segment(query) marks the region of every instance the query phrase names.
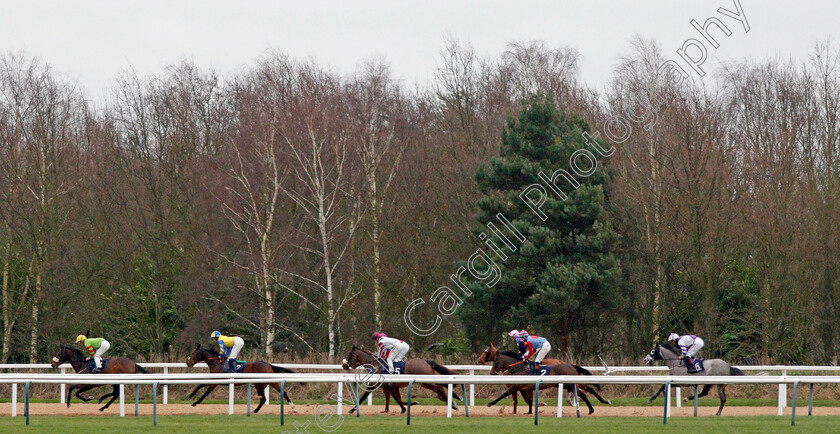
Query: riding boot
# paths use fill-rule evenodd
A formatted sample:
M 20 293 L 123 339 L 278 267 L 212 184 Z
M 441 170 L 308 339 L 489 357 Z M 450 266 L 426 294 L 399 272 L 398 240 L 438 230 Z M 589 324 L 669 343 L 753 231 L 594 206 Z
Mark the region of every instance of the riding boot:
M 536 375 L 536 365 L 534 361 L 530 360 L 528 360 L 528 362 L 530 370 L 530 374 L 532 375 Z
M 693 364 L 690 358 L 688 357 L 684 357 L 682 360 L 688 372 L 689 373 L 690 373 L 694 372 L 693 368 Z
M 236 373 L 236 359 L 234 358 L 230 358 L 228 359 L 229 367 L 229 372 L 234 373 Z

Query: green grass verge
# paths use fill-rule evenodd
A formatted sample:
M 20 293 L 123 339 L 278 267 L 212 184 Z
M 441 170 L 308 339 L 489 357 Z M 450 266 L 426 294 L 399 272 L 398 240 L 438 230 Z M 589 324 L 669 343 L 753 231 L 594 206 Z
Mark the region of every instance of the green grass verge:
M 411 426 L 407 427 L 404 418 L 390 417 L 345 417 L 334 433 L 440 433 L 444 432 L 475 433 L 491 432 L 495 434 L 508 433 L 552 432 L 560 429 L 591 433 L 608 432 L 635 433 L 670 432 L 681 433 L 690 432 L 745 433 L 788 432 L 794 430 L 811 433 L 837 432 L 840 425 L 840 416 L 797 417 L 797 427 L 790 427 L 790 417 L 717 417 L 695 418 L 673 418 L 663 427 L 661 418 L 567 418 L 541 417 L 539 426 L 535 427 L 528 418 L 498 418 L 484 417 L 467 419 L 462 417 L 447 420 L 440 417 L 413 417 Z M 152 417 L 76 417 L 42 416 L 32 418 L 30 427 L 26 427 L 24 418 L 0 417 L 0 433 L 47 432 L 57 433 L 123 432 L 142 433 L 180 432 L 189 433 L 216 432 L 220 430 L 253 433 L 269 433 L 297 432 L 320 433 L 324 432 L 317 426 L 315 416 L 303 416 L 287 417 L 285 427 L 281 427 L 279 416 L 268 415 L 248 417 L 237 415 L 233 416 L 160 416 L 157 427 L 152 426 Z M 339 422 L 336 416 L 323 422 L 325 426 Z

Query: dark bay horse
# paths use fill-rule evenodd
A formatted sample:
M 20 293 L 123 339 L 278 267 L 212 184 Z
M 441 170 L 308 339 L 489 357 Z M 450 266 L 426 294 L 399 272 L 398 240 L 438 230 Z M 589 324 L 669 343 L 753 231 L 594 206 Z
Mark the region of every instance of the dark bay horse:
M 478 359 L 476 363 L 481 364 L 491 363 L 495 361 L 500 350 L 491 342 Z M 513 406 L 513 413 L 517 414 L 518 398 L 518 394 L 521 393 L 523 398 L 526 402 L 531 402 L 533 394 L 528 390 L 521 390 L 512 392 Z M 542 360 L 542 365 L 562 364 L 563 362 L 558 359 L 553 359 L 547 358 Z M 511 385 L 506 385 L 507 387 L 511 387 Z
M 361 366 L 369 367 L 374 374 L 387 374 L 387 364 L 379 359 L 369 352 L 354 345 L 342 363 L 343 369 L 355 369 Z M 432 360 L 410 359 L 406 361 L 404 374 L 419 375 L 455 375 L 452 371 Z M 386 407 L 384 412 L 389 412 L 389 396 L 393 395 L 402 412 L 406 412 L 404 404 L 401 400 L 399 389 L 406 387 L 409 383 L 383 383 L 382 390 L 386 397 Z M 447 402 L 447 387 L 437 384 L 418 383 L 423 387 L 435 392 L 438 398 L 445 403 Z M 373 390 L 367 390 L 359 399 L 361 403 Z M 453 398 L 461 400 L 460 396 L 453 392 Z M 457 410 L 457 405 L 453 401 L 452 408 Z M 349 411 L 354 412 L 355 408 Z
M 214 349 L 204 349 L 198 344 L 196 348 L 186 363 L 188 367 L 193 367 L 196 363 L 203 362 L 207 364 L 210 373 L 223 373 L 223 365 L 218 352 Z M 253 362 L 248 362 L 242 372 L 245 373 L 293 373 L 289 369 L 278 367 L 263 361 L 257 361 Z M 266 386 L 270 386 L 277 391 L 281 392 L 279 383 L 261 383 L 255 385 L 257 392 L 260 397 L 260 401 L 253 413 L 257 414 L 266 401 L 265 392 Z M 201 388 L 208 388 L 204 393 L 192 406 L 196 406 L 204 400 L 219 384 L 214 384 L 206 385 L 202 384 L 197 386 L 188 396 L 189 399 L 193 398 Z M 295 412 L 294 405 L 284 389 L 283 396 L 290 405 L 293 413 Z
M 687 369 L 679 357 L 682 353 L 680 349 L 670 343 L 664 343 L 662 344 L 656 344 L 649 354 L 644 358 L 644 362 L 649 365 L 657 360 L 664 360 L 669 369 L 669 375 L 674 376 L 682 376 L 686 375 L 699 376 L 735 376 L 744 375 L 742 371 L 737 368 L 731 367 L 731 365 L 721 359 L 703 359 L 704 371 L 689 374 Z M 721 385 L 717 385 L 720 401 L 720 407 L 715 416 L 720 416 L 726 402 L 725 384 Z M 698 398 L 706 396 L 713 385 L 707 383 L 698 394 Z M 648 400 L 651 402 L 666 389 L 664 385 Z M 685 396 L 684 401 L 686 402 L 690 399 Z
M 89 359 L 79 350 L 62 344 L 59 351 L 53 359 L 51 364 L 52 368 L 58 368 L 61 364 L 69 362 L 76 373 L 89 373 Z M 108 364 L 100 373 L 106 374 L 145 373 L 149 373 L 130 359 L 122 357 L 108 358 Z M 68 388 L 66 400 L 67 407 L 71 406 L 71 398 L 73 390 L 76 389 L 76 396 L 84 402 L 89 402 L 92 398 L 87 398 L 81 395 L 81 393 L 103 385 L 85 384 L 78 384 L 72 385 Z M 98 401 L 100 404 L 107 397 L 112 398 L 99 411 L 103 411 L 111 405 L 119 396 L 119 385 L 113 384 L 113 391 L 100 397 Z
M 522 375 L 530 375 L 530 368 L 527 363 L 520 360 L 517 353 L 510 351 L 501 351 L 497 355 L 490 372 L 491 375 L 503 374 Z M 547 375 L 592 375 L 591 372 L 580 366 L 561 363 L 552 365 Z M 596 384 L 592 386 L 581 384 L 578 387 L 578 395 L 582 399 L 589 409 L 589 414 L 593 413 L 594 409 L 583 391 L 590 393 L 604 404 L 611 405 L 611 402 L 601 397 L 598 392 L 602 388 Z M 509 386 L 507 391 L 493 401 L 487 404 L 488 408 L 507 396 L 516 392 L 531 391 L 535 390 L 535 384 L 516 384 Z M 571 384 L 564 384 L 564 390 L 572 391 L 574 386 Z M 533 410 L 533 404 L 531 400 L 527 400 L 529 407 L 529 415 Z M 545 388 L 556 388 L 559 384 L 547 384 Z

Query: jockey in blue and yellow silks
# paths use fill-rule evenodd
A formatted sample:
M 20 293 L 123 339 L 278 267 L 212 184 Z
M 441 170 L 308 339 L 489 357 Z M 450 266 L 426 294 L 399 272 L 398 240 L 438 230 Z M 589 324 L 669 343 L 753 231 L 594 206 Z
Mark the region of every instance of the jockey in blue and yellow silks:
M 224 372 L 236 372 L 236 358 L 244 345 L 244 341 L 241 337 L 235 336 L 227 336 L 223 335 L 218 331 L 213 331 L 210 337 L 218 342 L 220 357 L 227 360 L 224 366 Z

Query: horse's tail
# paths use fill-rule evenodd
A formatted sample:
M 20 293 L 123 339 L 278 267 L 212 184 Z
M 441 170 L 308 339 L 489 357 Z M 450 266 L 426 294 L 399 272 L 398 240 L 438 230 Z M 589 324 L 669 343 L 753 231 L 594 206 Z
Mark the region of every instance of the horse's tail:
M 576 365 L 572 365 L 578 373 L 580 375 L 593 375 L 592 372 L 581 366 Z M 596 383 L 590 385 L 596 390 L 599 391 L 601 390 L 601 385 Z
M 149 372 L 143 368 L 143 367 L 138 364 L 135 363 L 135 369 L 136 367 L 135 373 L 141 373 L 148 374 Z
M 439 373 L 443 375 L 454 375 L 454 373 L 450 370 L 444 366 L 443 366 L 432 360 L 426 360 L 426 361 L 430 366 L 432 369 Z
M 739 369 L 734 367 L 730 367 L 730 374 L 728 375 L 735 376 L 741 376 L 746 375 Z
M 289 370 L 291 369 L 280 367 L 272 364 L 270 365 L 274 373 L 292 373 L 295 371 Z

